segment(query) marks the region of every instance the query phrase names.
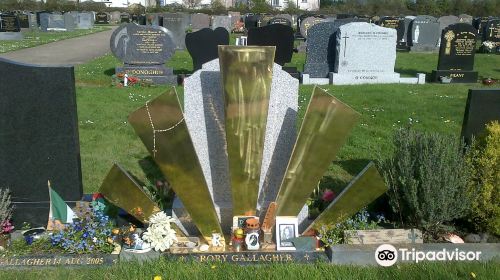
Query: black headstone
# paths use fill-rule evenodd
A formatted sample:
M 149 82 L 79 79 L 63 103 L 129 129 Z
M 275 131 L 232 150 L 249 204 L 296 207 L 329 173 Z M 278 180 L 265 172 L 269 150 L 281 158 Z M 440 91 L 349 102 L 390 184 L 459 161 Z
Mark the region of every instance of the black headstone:
M 292 24 L 292 23 L 289 19 L 282 17 L 275 17 L 268 21 L 268 23 L 269 25 L 274 24 L 280 24 L 288 26 L 291 26 Z
M 122 13 L 120 16 L 120 23 L 130 23 L 131 19 L 130 21 L 130 15 L 126 13 Z
M 477 30 L 472 25 L 465 23 L 458 23 L 447 26 L 442 32 L 437 71 L 432 71 L 432 80 L 438 82 L 442 77 L 451 78 L 451 83 L 477 83 L 478 73 L 473 71 L 474 65 L 474 60 L 476 45 Z
M 20 23 L 20 27 L 23 28 L 30 28 L 29 17 L 29 13 L 22 13 L 18 14 L 18 15 Z
M 487 124 L 495 120 L 500 121 L 500 89 L 470 89 L 468 95 L 464 116 L 461 135 L 465 139 L 466 143 L 470 143 L 473 136 L 477 137 L 484 131 Z
M 95 24 L 108 24 L 109 22 L 109 18 L 108 14 L 103 12 L 98 12 L 100 13 L 96 13 L 95 18 Z
M 0 14 L 0 32 L 20 32 L 21 30 L 19 18 L 18 16 L 12 13 L 2 13 L 4 14 Z
M 258 27 L 259 22 L 261 22 L 261 17 L 260 15 L 256 15 L 250 14 L 252 15 L 246 15 L 244 21 L 246 30 L 247 29 Z
M 482 37 L 483 42 L 485 41 L 489 41 L 494 43 L 496 47 L 495 48 L 495 52 L 500 52 L 500 19 L 493 19 L 488 21 L 485 25 Z
M 405 32 L 405 25 L 404 20 L 403 18 L 395 17 L 384 17 L 380 19 L 379 24 L 380 26 L 388 28 L 396 29 L 397 33 L 397 48 L 402 49 L 406 48 L 406 39 L 404 38 Z
M 147 20 L 146 15 L 142 14 L 143 15 L 139 15 L 138 18 L 138 24 L 142 25 L 146 25 L 147 24 Z
M 35 227 L 46 225 L 49 211 L 49 198 L 47 182 L 49 179 L 53 188 L 65 201 L 76 201 L 81 199 L 83 194 L 80 159 L 78 126 L 75 87 L 74 70 L 72 66 L 62 67 L 49 67 L 20 64 L 0 58 L 0 186 L 10 188 L 15 209 L 13 218 L 16 227 L 20 228 L 24 221 Z
M 113 33 L 110 40 L 110 47 L 113 54 L 119 59 L 124 62 L 125 66 L 116 68 L 116 73 L 125 73 L 156 84 L 172 84 L 177 82 L 177 77 L 174 77 L 172 68 L 166 68 L 164 64 L 174 54 L 174 44 L 171 37 L 168 34 L 168 30 L 163 27 L 155 26 L 144 26 L 130 23 L 119 26 Z
M 185 43 L 188 51 L 192 58 L 193 62 L 193 71 L 200 70 L 203 64 L 212 60 L 218 58 L 218 45 L 229 45 L 229 34 L 225 28 L 219 27 L 214 30 L 207 28 L 202 29 L 198 31 L 186 34 Z
M 286 63 L 290 62 L 292 58 L 293 52 L 294 37 L 293 33 L 293 29 L 289 26 L 281 24 L 273 24 L 258 28 L 252 28 L 248 30 L 248 35 L 247 44 L 257 46 L 276 46 L 276 49 L 274 62 L 282 66 Z

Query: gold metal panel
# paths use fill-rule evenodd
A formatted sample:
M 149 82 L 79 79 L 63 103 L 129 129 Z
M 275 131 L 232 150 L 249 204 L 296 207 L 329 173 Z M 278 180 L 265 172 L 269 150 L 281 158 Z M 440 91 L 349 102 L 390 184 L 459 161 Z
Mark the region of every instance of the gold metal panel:
M 248 215 L 255 215 L 259 186 L 259 181 L 263 156 L 264 141 L 271 87 L 275 47 L 239 46 L 219 46 L 219 61 L 225 99 L 225 126 L 228 156 L 230 181 L 232 190 L 233 216 Z
M 175 88 L 149 102 L 129 116 L 129 122 L 133 127 L 174 190 L 181 200 L 186 209 L 205 240 L 210 243 L 212 233 L 218 233 L 223 236 L 219 221 L 196 153 L 187 127 L 175 89 Z
M 142 188 L 120 165 L 115 163 L 108 173 L 101 186 L 99 192 L 109 201 L 127 212 L 143 223 L 147 223 L 150 216 L 155 213 L 160 211 L 160 209 L 156 203 L 144 192 Z
M 357 112 L 320 88 L 315 87 L 309 103 L 284 177 L 276 200 L 278 207 L 276 216 L 297 216 L 308 198 L 336 156 L 360 116 Z
M 383 194 L 388 190 L 384 180 L 379 173 L 373 162 L 370 162 L 329 205 L 304 232 L 314 229 L 318 230 L 323 226 L 333 225 L 349 218 Z

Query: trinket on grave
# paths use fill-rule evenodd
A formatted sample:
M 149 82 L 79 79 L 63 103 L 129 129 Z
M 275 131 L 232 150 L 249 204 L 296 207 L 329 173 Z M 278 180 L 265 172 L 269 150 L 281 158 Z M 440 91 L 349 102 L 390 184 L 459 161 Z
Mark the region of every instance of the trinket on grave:
M 243 229 L 239 228 L 237 228 L 233 233 L 232 242 L 233 250 L 237 252 L 240 252 L 242 248 L 242 245 L 244 241 L 244 233 Z
M 263 242 L 266 244 L 270 244 L 274 243 L 272 238 L 273 232 L 272 230 L 275 223 L 276 211 L 276 206 L 277 206 L 276 202 L 271 202 L 268 208 L 263 222 L 261 228 L 263 232 Z
M 223 245 L 221 241 L 222 239 L 220 234 L 218 233 L 212 233 L 212 237 L 211 244 L 212 242 L 212 247 L 223 247 Z
M 250 218 L 245 221 L 245 230 L 246 234 L 252 233 L 254 232 L 258 232 L 260 227 L 259 224 L 259 220 L 256 218 Z
M 259 239 L 259 233 L 257 232 L 247 233 L 245 240 L 246 248 L 249 250 L 257 250 L 260 248 Z

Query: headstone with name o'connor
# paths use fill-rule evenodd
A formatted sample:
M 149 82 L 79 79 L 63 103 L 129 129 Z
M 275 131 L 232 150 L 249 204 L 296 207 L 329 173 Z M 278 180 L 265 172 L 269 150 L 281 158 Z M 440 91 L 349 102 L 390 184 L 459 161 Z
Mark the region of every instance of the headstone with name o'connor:
M 472 138 L 473 136 L 478 137 L 485 131 L 485 125 L 495 120 L 500 122 L 500 89 L 470 89 L 468 95 L 462 126 L 461 136 L 464 138 L 466 143 L 471 143 Z
M 165 13 L 163 17 L 163 26 L 169 31 L 173 41 L 176 49 L 185 49 L 185 41 L 186 31 L 189 25 L 189 14 L 181 13 Z
M 477 30 L 472 25 L 465 23 L 457 23 L 446 27 L 442 32 L 437 71 L 432 71 L 432 80 L 436 82 L 441 81 L 441 77 L 450 78 L 452 83 L 473 83 L 477 82 L 478 72 L 473 71 L 476 45 Z
M 62 198 L 68 202 L 79 201 L 83 195 L 82 185 L 75 86 L 73 66 L 57 67 L 36 66 L 16 63 L 11 61 L 0 59 L 0 129 L 2 136 L 0 140 L 0 187 L 9 187 L 12 192 L 12 200 L 15 208 L 13 217 L 14 225 L 21 229 L 23 222 L 28 222 L 33 227 L 46 226 L 49 209 L 49 196 L 47 183 L 49 179 L 52 186 Z
M 410 51 L 421 52 L 433 52 L 438 50 L 439 45 L 440 34 L 440 30 L 439 23 L 435 17 L 424 15 L 419 15 L 414 19 L 410 25 L 411 27 L 411 31 L 409 34 L 409 38 L 408 42 L 410 46 Z
M 2 13 L 4 14 L 0 14 L 0 40 L 22 40 L 23 36 L 21 32 L 20 22 L 18 16 L 12 13 Z
M 204 28 L 209 28 L 210 26 L 210 16 L 206 14 L 200 13 L 196 13 L 198 14 L 192 14 L 191 17 L 191 27 L 193 31 L 197 31 Z
M 201 69 L 203 64 L 212 60 L 218 58 L 218 45 L 229 45 L 229 34 L 226 29 L 221 27 L 214 30 L 209 28 L 205 28 L 195 32 L 187 33 L 186 36 L 186 47 L 188 51 L 192 58 L 193 64 L 193 71 Z
M 220 27 L 225 28 L 230 34 L 232 30 L 232 26 L 231 17 L 227 16 L 214 16 L 212 22 L 212 29 L 215 29 Z
M 157 84 L 177 84 L 177 78 L 173 73 L 172 68 L 166 68 L 164 64 L 174 54 L 174 44 L 168 32 L 164 27 L 152 26 L 143 26 L 131 23 L 118 27 L 113 33 L 110 40 L 110 47 L 113 54 L 119 59 L 124 62 L 124 66 L 115 68 L 116 73 L 123 73 Z
M 396 47 L 397 35 L 395 29 L 381 27 L 377 25 L 366 23 L 358 22 L 341 25 L 336 33 L 336 43 L 334 73 L 330 72 L 330 84 L 344 84 L 399 83 L 400 74 L 394 72 L 394 68 L 396 59 Z

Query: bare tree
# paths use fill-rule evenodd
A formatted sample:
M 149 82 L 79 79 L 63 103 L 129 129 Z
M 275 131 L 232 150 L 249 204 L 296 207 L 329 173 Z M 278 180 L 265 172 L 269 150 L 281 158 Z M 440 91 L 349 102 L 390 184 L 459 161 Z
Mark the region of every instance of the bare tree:
M 201 0 L 183 0 L 184 5 L 189 8 L 193 8 L 197 6 L 201 3 Z

